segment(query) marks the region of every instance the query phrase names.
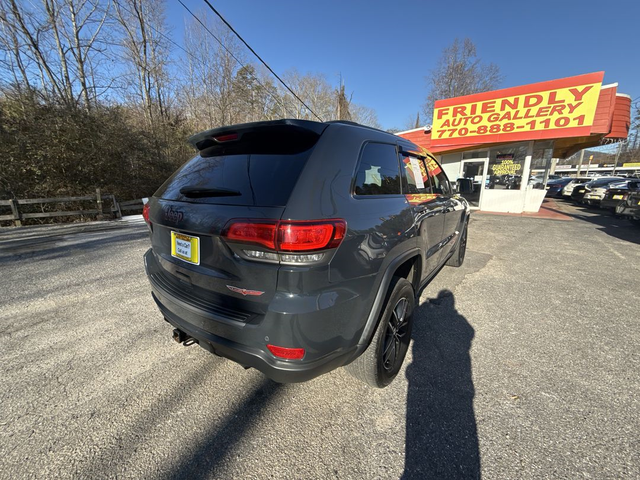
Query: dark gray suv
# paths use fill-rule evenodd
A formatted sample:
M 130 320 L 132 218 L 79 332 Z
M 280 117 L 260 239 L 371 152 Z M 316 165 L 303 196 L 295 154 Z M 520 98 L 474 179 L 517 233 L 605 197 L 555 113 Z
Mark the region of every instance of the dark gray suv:
M 174 327 L 174 340 L 187 345 L 196 343 L 211 352 L 260 371 L 277 382 L 304 382 L 343 365 L 357 378 L 375 387 L 386 387 L 398 373 L 409 346 L 413 311 L 420 291 L 444 264 L 461 266 L 465 255 L 469 209 L 465 200 L 454 194 L 445 174 L 434 158 L 409 141 L 382 131 L 343 121 L 321 123 L 295 120 L 279 120 L 222 127 L 197 134 L 189 140 L 200 151 L 163 184 L 145 206 L 143 213 L 149 227 L 152 246 L 144 256 L 145 268 L 152 287 L 152 295 L 165 319 Z

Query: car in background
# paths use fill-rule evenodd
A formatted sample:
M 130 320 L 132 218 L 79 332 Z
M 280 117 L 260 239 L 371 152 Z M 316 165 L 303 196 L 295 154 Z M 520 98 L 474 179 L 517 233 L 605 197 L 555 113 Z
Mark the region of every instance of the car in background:
M 565 187 L 575 179 L 568 177 L 561 177 L 563 178 L 548 180 L 546 188 L 546 197 L 557 198 L 561 198 L 563 189 Z
M 640 226 L 640 192 L 632 192 L 634 193 L 629 193 L 627 199 L 616 207 L 615 212 L 618 215 L 625 216 L 637 226 Z
M 590 177 L 577 177 L 570 180 L 573 180 L 565 186 L 562 191 L 562 197 L 567 199 L 571 197 L 574 189 L 578 184 L 584 184 L 594 179 Z
M 625 202 L 631 193 L 640 192 L 640 180 L 636 179 L 630 179 L 620 184 L 611 184 L 606 191 L 604 196 L 600 203 L 601 208 L 607 209 L 615 211 L 617 206 Z
M 617 187 L 619 186 L 623 186 L 627 183 L 625 179 L 619 179 L 607 184 L 603 184 L 601 183 L 597 186 L 591 186 L 588 184 L 585 186 L 590 189 L 585 193 L 583 199 L 583 203 L 592 206 L 599 206 L 606 193 L 607 189 L 613 186 Z
M 580 203 L 587 203 L 590 205 L 599 205 L 600 201 L 604 197 L 604 193 L 610 184 L 617 183 L 622 183 L 625 179 L 618 177 L 599 177 L 584 184 L 578 184 L 572 193 L 571 198 L 574 201 Z
M 543 188 L 544 184 L 544 175 L 533 175 L 529 180 L 528 185 L 534 186 L 532 187 L 540 189 Z M 547 180 L 547 184 L 552 180 L 556 180 L 562 178 L 561 176 L 554 174 L 549 174 Z

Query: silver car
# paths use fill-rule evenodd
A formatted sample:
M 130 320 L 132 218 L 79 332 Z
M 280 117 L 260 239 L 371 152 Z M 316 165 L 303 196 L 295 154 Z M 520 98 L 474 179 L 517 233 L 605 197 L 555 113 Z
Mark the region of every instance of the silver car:
M 576 177 L 564 187 L 562 191 L 562 196 L 565 198 L 570 198 L 576 185 L 586 183 L 591 181 L 595 178 L 591 177 Z

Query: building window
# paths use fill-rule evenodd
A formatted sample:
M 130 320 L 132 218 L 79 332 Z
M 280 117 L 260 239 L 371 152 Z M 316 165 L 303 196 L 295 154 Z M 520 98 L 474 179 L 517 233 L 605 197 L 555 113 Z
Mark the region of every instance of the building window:
M 355 195 L 380 195 L 401 194 L 400 181 L 400 173 L 396 145 L 373 143 L 368 143 L 364 147 L 356 175 L 355 184 Z
M 524 143 L 500 148 L 492 149 L 489 158 L 489 164 L 485 186 L 487 189 L 520 189 L 528 147 L 528 143 Z

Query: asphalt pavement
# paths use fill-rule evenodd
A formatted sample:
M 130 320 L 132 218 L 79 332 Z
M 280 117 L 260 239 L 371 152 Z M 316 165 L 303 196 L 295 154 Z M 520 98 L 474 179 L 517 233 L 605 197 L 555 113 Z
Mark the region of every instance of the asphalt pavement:
M 81 225 L 0 230 L 0 478 L 474 478 L 640 478 L 640 229 L 623 220 L 559 203 L 568 220 L 473 214 L 466 263 L 460 268 L 445 267 L 422 294 L 409 355 L 398 378 L 386 389 L 376 390 L 357 383 L 342 368 L 304 384 L 280 385 L 196 346 L 182 347 L 171 340 L 171 327 L 163 321 L 152 300 L 141 257 L 149 245 L 146 227 L 140 220 Z

